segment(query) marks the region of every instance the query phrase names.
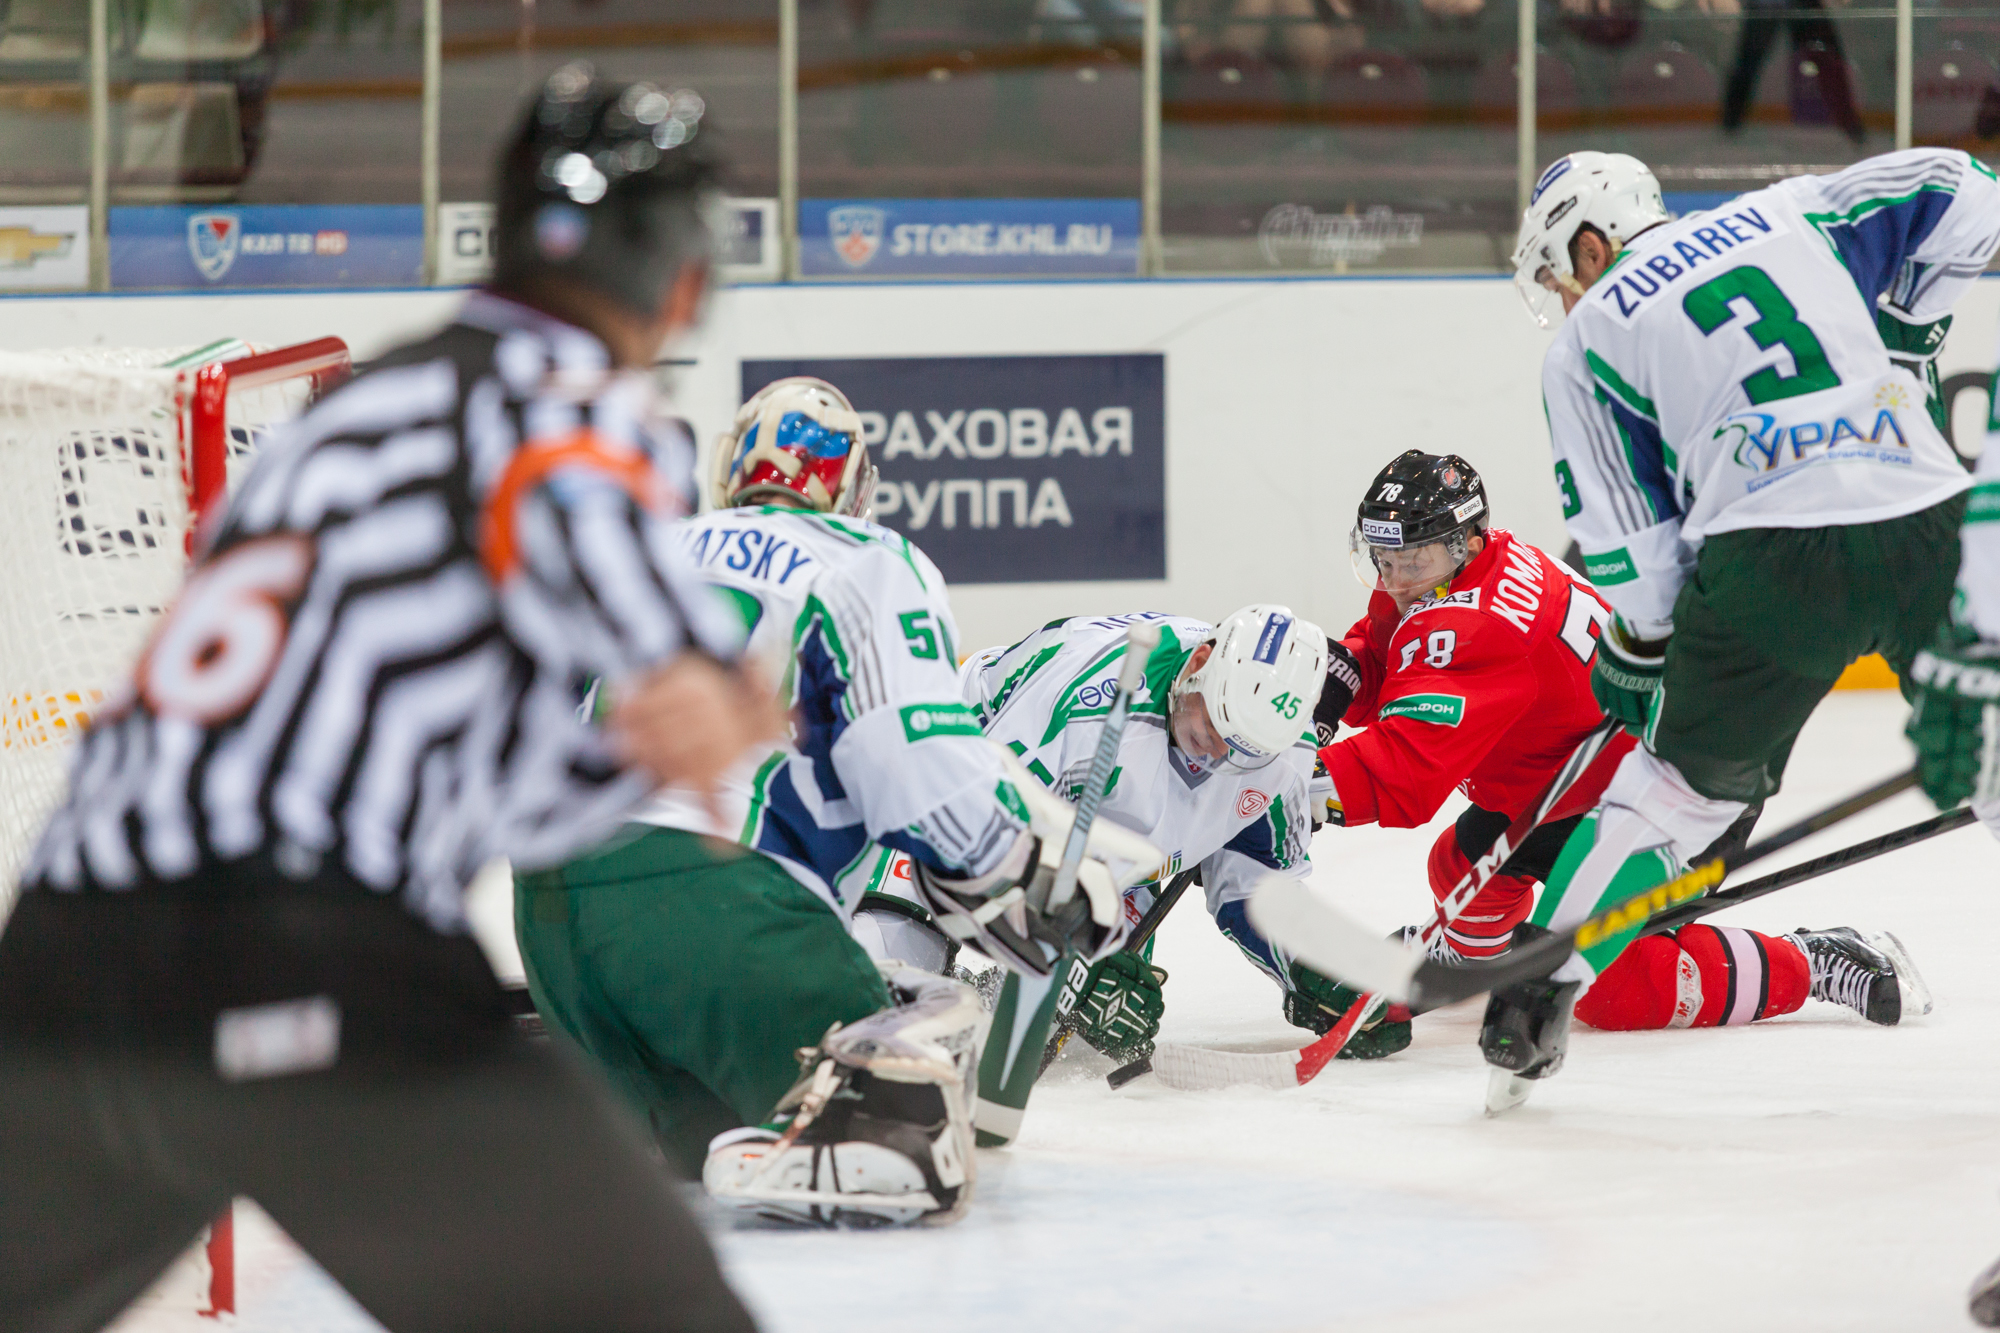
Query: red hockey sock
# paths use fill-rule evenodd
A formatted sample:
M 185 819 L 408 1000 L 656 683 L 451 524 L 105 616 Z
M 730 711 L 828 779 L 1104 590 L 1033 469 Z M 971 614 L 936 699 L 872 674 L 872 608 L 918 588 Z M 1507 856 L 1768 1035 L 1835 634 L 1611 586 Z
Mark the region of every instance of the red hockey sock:
M 1533 880 L 1516 876 L 1494 876 L 1445 932 L 1446 938 L 1461 955 L 1468 958 L 1487 958 L 1503 952 L 1511 941 L 1515 926 L 1528 916 L 1533 906 Z M 1459 847 L 1455 829 L 1448 827 L 1433 846 L 1428 866 L 1431 889 L 1441 903 L 1472 868 Z
M 1579 1000 L 1575 1017 L 1592 1027 L 1610 1030 L 1633 1030 L 1738 1024 L 1797 1011 L 1810 994 L 1810 968 L 1804 953 L 1788 940 L 1736 928 L 1694 924 L 1671 934 L 1641 938 L 1620 955 Z

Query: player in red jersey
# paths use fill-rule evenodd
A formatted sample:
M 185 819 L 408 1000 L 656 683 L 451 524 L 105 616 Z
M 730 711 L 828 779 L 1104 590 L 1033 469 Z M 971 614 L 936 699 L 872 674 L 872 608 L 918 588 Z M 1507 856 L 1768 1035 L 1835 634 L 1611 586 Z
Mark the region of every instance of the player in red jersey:
M 1455 787 L 1473 803 L 1434 844 L 1428 866 L 1432 891 L 1441 901 L 1541 791 L 1576 746 L 1604 717 L 1591 687 L 1591 661 L 1609 609 L 1586 580 L 1553 556 L 1493 526 L 1482 482 L 1464 459 L 1411 450 L 1394 461 L 1371 483 L 1353 535 L 1355 571 L 1374 592 L 1365 615 L 1331 651 L 1327 683 L 1316 711 L 1321 759 L 1333 786 L 1324 812 L 1331 823 L 1415 827 L 1430 821 Z M 1809 997 L 1843 1002 L 1868 1016 L 1874 979 L 1893 966 L 1882 947 L 1849 928 L 1773 935 L 1700 924 L 1641 940 L 1609 967 L 1577 1004 L 1576 1018 L 1596 1028 L 1633 1029 L 1733 1024 L 1793 1012 Z M 1603 793 L 1601 780 L 1575 787 L 1432 946 L 1448 958 L 1488 958 L 1506 950 L 1572 830 Z M 1355 994 L 1293 962 L 1287 1017 L 1322 1033 L 1343 1013 Z M 1408 1044 L 1408 1014 L 1393 1008 L 1383 1021 L 1352 1039 L 1342 1054 L 1371 1059 Z M 1609 744 L 1620 755 L 1636 742 L 1622 730 Z M 1335 740 L 1339 722 L 1366 729 Z

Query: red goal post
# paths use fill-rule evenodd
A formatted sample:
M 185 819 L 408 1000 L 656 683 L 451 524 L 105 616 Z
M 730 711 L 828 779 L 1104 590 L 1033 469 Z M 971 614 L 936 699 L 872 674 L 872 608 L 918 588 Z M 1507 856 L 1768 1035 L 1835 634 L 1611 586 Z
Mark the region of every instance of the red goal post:
M 295 415 L 350 368 L 348 348 L 336 337 L 275 349 L 255 348 L 233 339 L 187 350 L 80 349 L 30 354 L 0 352 L 0 918 L 4 915 L 31 841 L 64 788 L 68 744 L 123 685 L 146 636 L 179 587 L 197 526 L 259 448 L 269 428 Z

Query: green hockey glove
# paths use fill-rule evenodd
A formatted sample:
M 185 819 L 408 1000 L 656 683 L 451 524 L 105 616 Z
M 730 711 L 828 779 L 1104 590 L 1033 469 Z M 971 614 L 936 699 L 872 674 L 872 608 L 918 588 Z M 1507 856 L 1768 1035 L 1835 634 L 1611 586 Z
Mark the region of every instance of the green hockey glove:
M 1290 966 L 1291 985 L 1284 998 L 1284 1013 L 1287 1021 L 1322 1036 L 1328 1033 L 1360 995 L 1352 988 L 1336 982 L 1295 961 Z M 1389 1005 L 1360 1031 L 1352 1034 L 1337 1056 L 1342 1059 L 1379 1059 L 1405 1049 L 1411 1043 L 1411 1015 L 1405 1007 Z
M 1913 708 L 1905 733 L 1917 747 L 1919 774 L 1924 792 L 1943 810 L 1969 799 L 1985 804 L 2000 796 L 2000 643 L 1979 641 L 1968 628 L 1943 626 L 1933 646 L 1918 653 L 1909 668 Z
M 1084 997 L 1077 1006 L 1075 1030 L 1085 1042 L 1111 1058 L 1125 1063 L 1150 1055 L 1164 1010 L 1163 985 L 1168 973 L 1150 964 L 1137 953 L 1120 950 L 1095 964 L 1086 982 Z
M 1649 722 L 1661 681 L 1667 640 L 1641 641 L 1633 640 L 1616 617 L 1599 640 L 1592 673 L 1592 692 L 1607 715 L 1619 721 L 1636 734 L 1641 733 Z

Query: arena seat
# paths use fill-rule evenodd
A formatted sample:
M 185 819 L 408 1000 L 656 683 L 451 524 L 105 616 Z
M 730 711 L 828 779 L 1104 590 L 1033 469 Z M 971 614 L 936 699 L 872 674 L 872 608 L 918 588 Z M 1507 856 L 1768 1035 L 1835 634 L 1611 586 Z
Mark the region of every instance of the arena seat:
M 1494 54 L 1483 63 L 1472 82 L 1471 104 L 1482 120 L 1498 118 L 1513 121 L 1518 94 L 1517 53 L 1510 50 Z M 1577 76 L 1572 64 L 1546 47 L 1537 46 L 1535 69 L 1537 114 L 1573 112 L 1580 104 Z
M 1331 61 L 1320 86 L 1322 104 L 1363 119 L 1379 114 L 1385 119 L 1402 120 L 1422 112 L 1428 102 L 1428 80 L 1422 68 L 1409 58 L 1394 52 L 1377 49 L 1364 49 L 1344 54 Z
M 974 161 L 995 127 L 998 80 L 994 74 L 975 70 L 961 72 L 941 63 L 920 76 L 891 80 L 882 86 L 882 109 L 890 127 L 910 158 L 922 164 L 937 165 Z
M 1621 107 L 1642 111 L 1659 110 L 1699 110 L 1713 114 L 1720 105 L 1721 87 L 1717 73 L 1704 59 L 1675 41 L 1662 41 L 1626 54 L 1620 59 L 1615 78 L 1615 94 Z
M 1040 71 L 1034 79 L 1035 109 L 1034 120 L 1040 150 L 1076 161 L 1095 163 L 1137 160 L 1143 112 L 1140 73 L 1129 61 L 1099 60 L 1075 66 L 1060 66 Z
M 1942 49 L 1916 55 L 1913 72 L 1913 136 L 1919 142 L 1952 142 L 1974 134 L 1981 104 L 1991 91 L 2000 91 L 2000 69 L 1991 58 L 1963 44 L 1955 43 Z

